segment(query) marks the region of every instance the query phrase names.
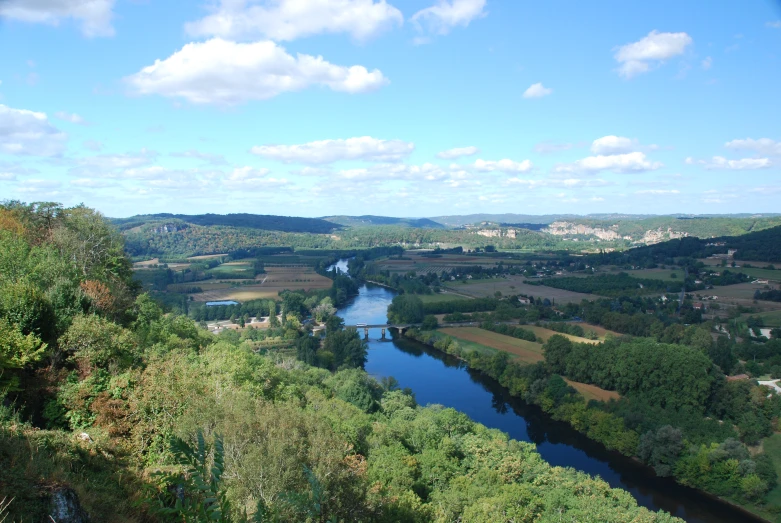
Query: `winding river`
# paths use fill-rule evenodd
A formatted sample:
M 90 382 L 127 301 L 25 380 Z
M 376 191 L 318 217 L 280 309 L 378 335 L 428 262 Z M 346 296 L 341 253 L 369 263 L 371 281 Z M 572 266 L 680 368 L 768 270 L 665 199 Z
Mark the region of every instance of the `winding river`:
M 679 485 L 669 478 L 657 478 L 651 469 L 616 452 L 612 452 L 575 431 L 567 424 L 553 420 L 538 408 L 510 396 L 507 390 L 489 377 L 468 369 L 458 360 L 412 340 L 395 337 L 382 341 L 379 329 L 370 329 L 366 370 L 376 378 L 394 376 L 402 388 L 410 387 L 420 405 L 439 404 L 457 409 L 486 426 L 502 430 L 515 439 L 534 443 L 543 459 L 556 466 L 571 467 L 601 478 L 612 486 L 630 492 L 640 505 L 655 511 L 663 510 L 692 523 L 746 523 L 763 521 L 699 491 Z M 369 284 L 361 287 L 358 295 L 337 312 L 349 324 L 385 324 L 387 307 L 396 293 L 383 287 Z M 346 262 L 342 261 L 336 265 L 346 273 Z

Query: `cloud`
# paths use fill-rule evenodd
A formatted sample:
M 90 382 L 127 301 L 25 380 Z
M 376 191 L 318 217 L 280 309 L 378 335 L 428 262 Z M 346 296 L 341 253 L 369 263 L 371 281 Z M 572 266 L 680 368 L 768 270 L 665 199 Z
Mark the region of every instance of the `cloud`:
M 437 153 L 436 157 L 443 159 L 453 159 L 465 156 L 470 156 L 478 153 L 479 149 L 474 146 L 466 146 L 468 147 L 454 148 Z
M 572 149 L 576 145 L 571 143 L 562 143 L 542 142 L 534 145 L 534 151 L 540 154 L 553 154 L 564 151 Z
M 54 113 L 55 117 L 62 120 L 79 125 L 87 125 L 87 122 L 80 115 L 73 113 L 69 113 L 61 111 Z
M 251 153 L 271 159 L 288 163 L 319 164 L 325 164 L 343 160 L 392 161 L 397 161 L 411 154 L 415 147 L 413 143 L 400 140 L 386 140 L 378 139 L 368 136 L 345 139 L 330 139 L 294 145 L 269 145 L 255 146 L 250 149 Z
M 60 181 L 45 179 L 30 179 L 22 181 L 18 184 L 17 189 L 18 192 L 27 193 L 44 193 L 51 194 L 51 191 L 60 187 L 61 185 Z
M 81 22 L 81 32 L 88 37 L 98 37 L 113 36 L 115 32 L 111 24 L 114 0 L 5 0 L 0 3 L 0 17 L 30 23 L 40 23 L 54 26 L 58 26 L 63 19 L 71 18 Z
M 222 180 L 222 184 L 229 189 L 238 190 L 265 190 L 282 187 L 289 184 L 288 180 L 283 178 L 279 179 L 267 176 L 271 170 L 264 168 L 256 168 L 248 166 L 234 168 L 233 172 Z
M 712 61 L 713 63 L 712 57 L 708 56 L 701 62 L 701 66 L 703 70 L 709 70 L 712 66 Z
M 218 7 L 212 9 L 213 13 L 200 20 L 185 24 L 185 31 L 192 36 L 216 36 L 233 39 L 252 38 L 266 38 L 277 41 L 287 41 L 323 33 L 349 33 L 356 41 L 366 41 L 391 28 L 403 24 L 403 15 L 398 9 L 382 0 L 311 0 L 304 2 L 297 0 L 268 0 L 264 1 L 230 0 L 220 0 Z
M 0 152 L 8 154 L 39 156 L 59 156 L 63 151 L 67 135 L 50 124 L 45 113 L 36 112 L 20 109 L 14 109 L 0 104 Z
M 675 56 L 683 54 L 685 50 L 694 40 L 686 33 L 660 33 L 654 30 L 645 37 L 636 42 L 630 43 L 619 47 L 614 57 L 620 65 L 618 71 L 621 76 L 628 79 L 642 73 L 650 71 L 652 66 L 658 65 Z
M 78 176 L 83 178 L 100 177 L 115 177 L 121 174 L 123 170 L 136 168 L 148 165 L 156 158 L 157 153 L 143 148 L 140 152 L 134 152 L 123 154 L 106 154 L 83 157 L 75 160 L 75 165 L 69 169 L 68 174 L 74 176 Z
M 483 17 L 487 14 L 483 10 L 487 0 L 437 0 L 436 4 L 415 13 L 410 20 L 416 26 L 418 30 L 441 35 L 449 34 L 450 30 L 458 26 L 466 27 L 474 19 Z
M 767 138 L 755 139 L 748 138 L 733 140 L 725 144 L 725 148 L 736 150 L 752 150 L 759 154 L 777 156 L 781 156 L 781 141 L 777 141 Z
M 186 158 L 193 158 L 201 160 L 212 165 L 224 165 L 228 164 L 223 155 L 209 153 L 205 153 L 192 149 L 182 152 L 174 152 L 169 155 L 173 157 Z
M 527 88 L 523 95 L 524 98 L 538 98 L 550 95 L 554 90 L 550 88 L 545 88 L 542 83 L 536 83 Z
M 562 174 L 571 173 L 595 173 L 603 171 L 609 171 L 627 174 L 645 172 L 661 168 L 664 165 L 660 162 L 653 162 L 648 160 L 643 152 L 636 151 L 624 154 L 602 155 L 593 156 L 584 158 L 573 163 L 557 165 L 554 169 L 554 173 Z
M 618 136 L 610 135 L 594 140 L 591 146 L 591 150 L 594 154 L 601 155 L 612 155 L 632 152 L 637 150 L 639 146 L 638 140 Z
M 570 188 L 603 187 L 611 183 L 601 179 L 565 178 L 531 179 L 525 179 L 514 177 L 506 180 L 504 184 L 509 186 L 516 185 L 520 185 L 530 189 L 535 189 L 539 187 Z
M 531 161 L 527 159 L 521 162 L 516 162 L 509 159 L 504 159 L 497 161 L 490 161 L 478 159 L 474 162 L 473 166 L 477 171 L 486 172 L 500 171 L 509 173 L 512 172 L 527 172 L 532 169 L 533 165 Z
M 254 100 L 265 100 L 286 92 L 297 91 L 313 86 L 323 86 L 335 91 L 351 93 L 362 93 L 375 90 L 390 83 L 377 68 L 370 72 L 363 66 L 356 65 L 348 67 L 331 64 L 322 58 L 304 54 L 290 55 L 281 47 L 270 41 L 242 44 L 215 38 L 204 42 L 188 44 L 165 60 L 160 60 L 125 79 L 135 92 L 142 95 L 158 94 L 163 96 L 183 98 L 195 104 L 211 104 L 232 105 Z
M 103 143 L 99 141 L 93 140 L 85 140 L 82 145 L 86 148 L 92 151 L 98 151 L 102 149 L 103 147 Z
M 708 170 L 754 170 L 768 168 L 772 166 L 771 161 L 767 158 L 747 158 L 735 160 L 730 160 L 720 156 L 715 156 L 710 160 L 695 160 L 691 157 L 685 158 L 685 163 L 691 165 L 701 165 Z
M 14 162 L 4 162 L 0 161 L 0 176 L 3 176 L 5 180 L 14 179 L 18 175 L 36 174 L 41 172 L 37 169 L 23 166 L 22 164 Z
M 781 28 L 781 20 L 776 20 L 778 21 L 771 21 L 766 23 L 766 26 L 772 28 L 778 29 Z

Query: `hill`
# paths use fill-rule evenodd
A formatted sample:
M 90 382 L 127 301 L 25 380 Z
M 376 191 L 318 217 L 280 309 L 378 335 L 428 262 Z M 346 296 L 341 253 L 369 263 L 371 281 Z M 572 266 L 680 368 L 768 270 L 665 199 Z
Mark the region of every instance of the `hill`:
M 220 215 L 216 214 L 188 215 L 180 214 L 160 213 L 149 215 L 139 215 L 131 217 L 112 220 L 122 231 L 152 223 L 179 222 L 203 226 L 223 226 L 274 231 L 314 233 L 322 234 L 343 228 L 339 224 L 316 218 L 309 218 L 241 213 Z
M 379 225 L 393 225 L 406 227 L 423 228 L 445 228 L 446 226 L 431 219 L 425 218 L 400 218 L 368 215 L 358 216 L 345 216 L 331 216 L 321 218 L 324 220 L 341 225 L 353 227 L 361 227 Z

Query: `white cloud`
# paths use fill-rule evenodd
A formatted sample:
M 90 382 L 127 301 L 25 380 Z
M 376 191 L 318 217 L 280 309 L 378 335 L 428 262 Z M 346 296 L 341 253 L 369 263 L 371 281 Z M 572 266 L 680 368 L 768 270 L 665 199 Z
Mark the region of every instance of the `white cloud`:
M 639 143 L 636 139 L 632 139 L 624 137 L 610 135 L 594 140 L 591 146 L 591 150 L 594 154 L 601 155 L 612 155 L 633 152 L 639 148 Z
M 639 173 L 654 170 L 662 167 L 663 163 L 649 161 L 644 153 L 638 151 L 624 154 L 602 155 L 587 157 L 570 164 L 563 164 L 559 165 L 554 168 L 554 173 L 594 173 L 604 171 L 610 171 L 620 173 Z
M 691 157 L 685 158 L 685 163 L 691 165 L 702 165 L 705 169 L 712 170 L 754 170 L 772 167 L 771 161 L 767 158 L 747 158 L 735 160 L 730 160 L 720 156 L 715 156 L 710 160 L 695 160 Z
M 701 62 L 701 66 L 703 70 L 709 70 L 712 66 L 712 61 L 713 63 L 712 57 L 708 56 Z
M 22 175 L 35 174 L 39 173 L 39 170 L 34 168 L 26 167 L 19 163 L 4 162 L 0 162 L 0 179 L 8 180 L 15 179 L 17 175 Z
M 505 185 L 521 185 L 531 189 L 535 189 L 539 187 L 570 188 L 569 189 L 589 187 L 602 187 L 611 184 L 603 179 L 565 178 L 531 179 L 525 179 L 514 177 L 505 181 Z
M 10 154 L 41 156 L 56 156 L 62 154 L 67 135 L 50 124 L 45 113 L 36 112 L 20 109 L 14 109 L 0 104 L 0 152 Z
M 725 148 L 736 150 L 752 150 L 759 154 L 777 156 L 781 156 L 781 141 L 777 141 L 767 138 L 753 139 L 748 138 L 733 140 L 725 144 Z
M 523 95 L 524 98 L 538 98 L 550 95 L 554 90 L 550 88 L 545 88 L 542 83 L 536 83 L 527 88 Z
M 772 28 L 778 29 L 781 28 L 781 20 L 777 20 L 779 21 L 771 21 L 766 23 L 766 26 Z
M 384 140 L 367 136 L 344 139 L 330 139 L 294 145 L 265 145 L 252 147 L 250 151 L 254 154 L 286 163 L 321 164 L 331 163 L 342 160 L 397 161 L 411 154 L 414 149 L 414 143 L 398 140 Z
M 268 0 L 264 1 L 230 0 L 220 0 L 218 7 L 213 8 L 211 14 L 200 20 L 185 24 L 186 33 L 195 36 L 216 36 L 233 39 L 250 38 L 266 38 L 277 41 L 287 41 L 323 33 L 349 33 L 356 41 L 365 41 L 393 27 L 403 25 L 403 14 L 384 0 L 325 0 Z
M 55 117 L 62 120 L 79 125 L 87 125 L 87 122 L 80 115 L 73 113 L 69 113 L 61 111 L 54 113 Z
M 478 159 L 474 162 L 473 166 L 477 171 L 486 172 L 500 171 L 509 173 L 512 172 L 526 172 L 532 169 L 533 166 L 531 161 L 527 159 L 521 162 L 516 162 L 509 159 L 504 159 L 497 161 L 490 161 Z
M 648 72 L 652 66 L 657 65 L 670 58 L 684 53 L 686 48 L 693 42 L 692 38 L 684 32 L 676 33 L 660 33 L 654 30 L 645 37 L 636 42 L 630 43 L 619 47 L 613 58 L 620 64 L 619 74 L 626 78 L 631 78 L 638 74 Z
M 174 152 L 169 155 L 173 157 L 188 158 L 193 158 L 201 160 L 212 165 L 226 165 L 227 163 L 224 156 L 219 154 L 205 153 L 192 149 L 182 152 Z
M 160 60 L 125 79 L 141 95 L 158 94 L 163 96 L 184 98 L 192 103 L 232 105 L 252 100 L 265 100 L 285 92 L 298 91 L 313 86 L 323 86 L 339 92 L 360 93 L 376 90 L 389 82 L 377 68 L 370 72 L 365 67 L 357 65 L 348 67 L 331 64 L 322 58 L 304 54 L 290 55 L 281 47 L 270 41 L 242 44 L 215 38 L 204 42 L 187 44 L 183 48 L 164 60 Z
M 410 18 L 419 30 L 442 35 L 448 34 L 452 28 L 459 26 L 466 27 L 474 19 L 483 17 L 487 14 L 483 11 L 487 0 L 437 0 L 436 4 L 417 12 Z
M 222 184 L 229 189 L 252 190 L 265 190 L 282 187 L 289 184 L 288 180 L 283 178 L 279 179 L 267 176 L 271 170 L 264 168 L 255 168 L 248 165 L 243 167 L 238 167 L 233 169 L 232 173 L 223 179 Z
M 478 153 L 479 149 L 474 146 L 466 146 L 468 147 L 454 148 L 437 153 L 436 157 L 443 159 L 453 159 L 465 156 L 470 156 Z
M 123 154 L 106 154 L 82 157 L 68 162 L 75 165 L 68 170 L 69 175 L 83 178 L 112 177 L 122 176 L 126 175 L 127 170 L 149 165 L 156 157 L 158 153 L 144 149 L 140 150 L 142 151 Z
M 80 21 L 82 33 L 87 37 L 108 36 L 114 36 L 114 29 L 111 24 L 114 0 L 5 0 L 0 3 L 0 18 L 6 18 L 31 23 L 39 23 L 57 26 L 64 19 L 70 18 Z
M 28 180 L 21 181 L 17 187 L 17 191 L 24 193 L 44 193 L 51 194 L 51 191 L 60 187 L 61 183 L 59 181 L 46 179 L 28 179 Z

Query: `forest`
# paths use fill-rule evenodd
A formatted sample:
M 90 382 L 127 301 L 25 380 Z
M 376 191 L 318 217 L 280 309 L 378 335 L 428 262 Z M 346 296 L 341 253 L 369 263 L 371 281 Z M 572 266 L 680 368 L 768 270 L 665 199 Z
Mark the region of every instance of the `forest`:
M 0 521 L 43 521 L 52 514 L 53 504 L 67 501 L 73 511 L 94 521 L 362 521 L 395 522 L 456 521 L 492 522 L 506 517 L 520 521 L 558 521 L 563 515 L 577 520 L 671 522 L 677 519 L 638 507 L 631 495 L 581 473 L 547 465 L 531 446 L 478 424 L 453 409 L 418 406 L 412 393 L 398 389 L 393 380 L 375 381 L 362 370 L 366 348 L 353 330 L 342 330 L 339 319 L 331 314 L 328 332 L 320 341 L 310 335 L 302 321 L 304 312 L 313 313 L 329 296 L 308 304 L 306 294 L 285 297 L 288 309 L 278 326 L 261 333 L 258 329 L 228 330 L 217 336 L 199 328 L 191 318 L 166 312 L 135 284 L 120 234 L 102 216 L 89 208 L 13 202 L 0 207 L 0 372 L 4 392 L 0 410 Z M 287 340 L 289 349 L 268 349 L 269 339 Z

